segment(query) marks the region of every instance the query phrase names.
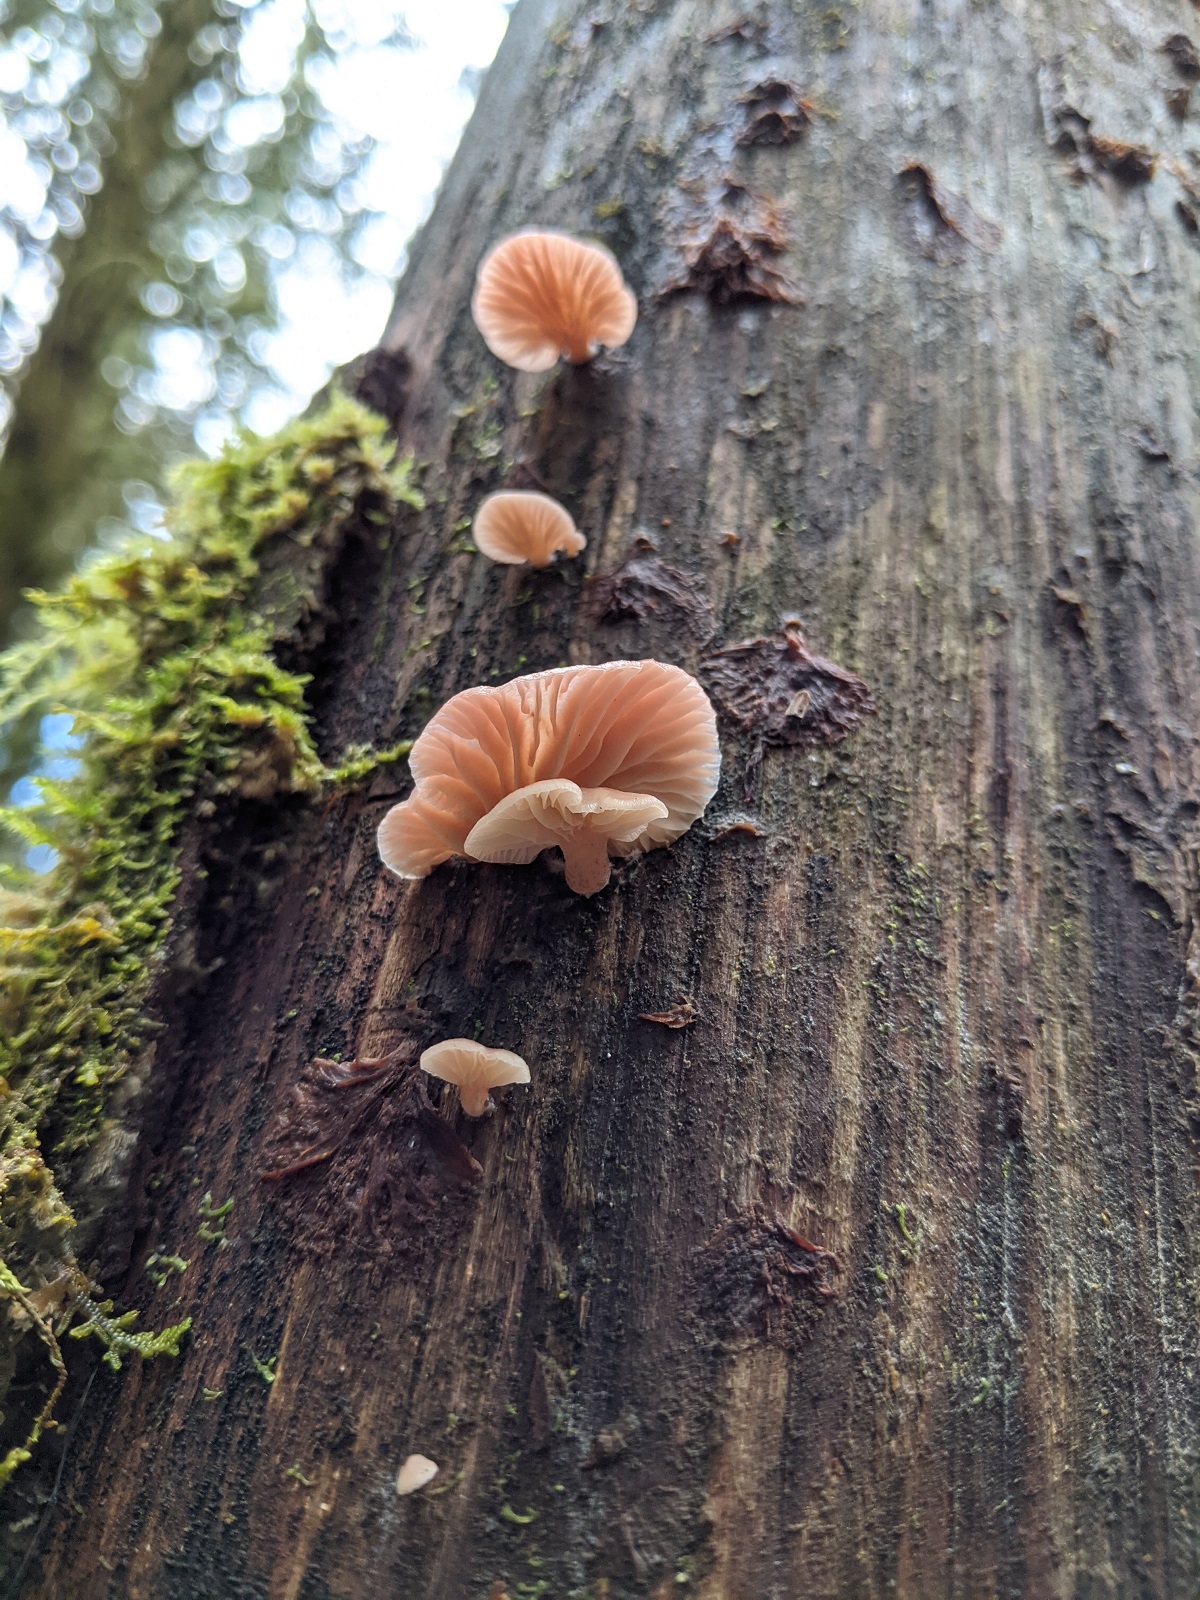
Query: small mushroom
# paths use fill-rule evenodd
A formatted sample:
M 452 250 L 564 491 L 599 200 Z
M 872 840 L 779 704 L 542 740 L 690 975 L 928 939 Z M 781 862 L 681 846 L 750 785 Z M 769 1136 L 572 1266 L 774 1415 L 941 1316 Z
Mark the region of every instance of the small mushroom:
M 537 568 L 547 567 L 559 550 L 569 557 L 577 556 L 587 544 L 567 510 L 548 495 L 529 491 L 500 491 L 485 498 L 477 510 L 472 529 L 473 540 L 480 552 L 494 562 L 514 565 L 526 563 Z
M 545 372 L 562 357 L 577 365 L 591 360 L 601 346 L 618 347 L 629 339 L 637 319 L 637 299 L 627 287 L 615 258 L 603 247 L 584 243 L 560 232 L 525 230 L 500 241 L 482 260 L 471 305 L 474 320 L 490 350 L 501 360 L 522 371 Z
M 430 1459 L 420 1454 L 410 1454 L 400 1467 L 396 1481 L 396 1491 L 399 1496 L 407 1496 L 422 1488 L 434 1479 L 439 1470 L 438 1465 Z
M 439 1042 L 424 1051 L 419 1060 L 421 1071 L 458 1086 L 463 1111 L 469 1116 L 480 1117 L 491 1107 L 490 1090 L 495 1087 L 530 1083 L 529 1068 L 524 1059 L 513 1052 L 483 1045 L 473 1040 L 457 1038 Z M 410 1461 L 424 1459 L 414 1456 Z
M 699 683 L 677 667 L 647 659 L 562 668 L 516 678 L 504 686 L 472 688 L 453 697 L 429 722 L 410 752 L 409 765 L 416 786 L 411 797 L 388 812 L 377 831 L 382 862 L 401 878 L 420 879 L 449 857 L 526 863 L 551 844 L 563 849 L 569 886 L 582 894 L 594 894 L 609 881 L 609 860 L 671 843 L 690 827 L 715 793 L 721 764 L 714 710 Z

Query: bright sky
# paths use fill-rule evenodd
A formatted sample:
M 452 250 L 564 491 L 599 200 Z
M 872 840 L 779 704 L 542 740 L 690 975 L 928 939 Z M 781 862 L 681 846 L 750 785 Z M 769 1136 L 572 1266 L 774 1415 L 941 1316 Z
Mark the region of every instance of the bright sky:
M 474 89 L 505 33 L 510 7 L 504 0 L 240 0 L 242 17 L 237 69 L 238 98 L 227 110 L 213 81 L 199 86 L 196 103 L 177 108 L 177 117 L 224 122 L 224 136 L 240 146 L 271 138 L 282 124 L 282 100 L 311 4 L 333 49 L 331 57 L 310 66 L 309 79 L 343 141 L 374 143 L 364 169 L 354 181 L 355 213 L 378 213 L 360 223 L 350 242 L 354 269 L 349 273 L 320 224 L 281 229 L 275 278 L 281 326 L 263 337 L 254 355 L 272 369 L 273 383 L 234 403 L 241 420 L 260 433 L 270 433 L 301 408 L 334 368 L 375 343 L 386 321 L 406 242 L 424 219 L 474 103 Z M 26 115 L 62 126 L 51 154 L 83 195 L 96 192 L 100 175 L 72 155 L 63 111 L 87 72 L 88 58 L 76 45 L 87 33 L 77 16 L 85 0 L 56 0 L 37 29 L 0 30 L 0 91 L 20 95 L 39 73 Z M 172 322 L 180 295 L 167 283 L 150 285 L 146 307 L 163 321 L 150 338 L 154 372 L 136 383 L 141 398 L 123 397 L 127 423 L 137 426 L 159 406 L 196 415 L 195 437 L 202 449 L 215 452 L 232 427 L 228 405 L 216 391 L 212 349 L 198 330 Z M 7 344 L 0 352 L 0 372 L 19 370 L 54 302 L 53 260 L 35 250 L 22 257 L 13 234 L 0 224 L 0 307 Z M 79 209 L 70 199 L 48 203 L 51 162 L 27 149 L 18 131 L 0 115 L 0 201 L 33 241 L 47 241 L 82 224 Z M 183 241 L 193 259 L 244 281 L 242 254 L 192 233 Z M 149 10 L 146 37 L 129 30 L 132 73 L 158 24 Z M 87 0 L 89 15 L 113 10 L 111 0 Z M 413 44 L 394 43 L 398 21 Z M 0 25 L 11 12 L 10 0 L 0 0 Z M 0 428 L 6 420 L 7 397 L 0 393 Z M 245 185 L 244 177 L 219 181 Z
M 474 77 L 490 63 L 507 26 L 509 7 L 503 0 L 405 0 L 396 8 L 385 0 L 343 0 L 353 11 L 354 46 L 342 52 L 318 86 L 326 103 L 351 135 L 368 135 L 376 142 L 363 186 L 366 206 L 383 214 L 355 242 L 356 259 L 372 273 L 351 296 L 344 293 L 330 259 L 318 247 L 286 268 L 277 285 L 284 326 L 269 344 L 269 356 L 281 389 L 258 400 L 247 419 L 258 432 L 270 431 L 301 407 L 334 367 L 373 345 L 381 333 L 392 303 L 392 280 L 403 264 L 405 244 L 428 213 L 438 183 L 474 104 Z M 371 41 L 371 12 L 378 14 L 378 35 L 387 33 L 397 8 L 417 46 L 406 50 Z M 266 78 L 274 48 L 269 12 L 285 27 L 293 7 L 284 0 L 263 4 L 262 59 Z

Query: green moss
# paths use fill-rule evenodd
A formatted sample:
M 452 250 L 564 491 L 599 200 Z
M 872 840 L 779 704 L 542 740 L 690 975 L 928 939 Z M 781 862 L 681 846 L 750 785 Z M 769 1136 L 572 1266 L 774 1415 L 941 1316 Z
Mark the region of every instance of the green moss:
M 258 1376 L 269 1386 L 274 1384 L 278 1375 L 275 1369 L 279 1358 L 279 1354 L 270 1357 L 265 1361 L 259 1358 L 249 1345 L 243 1345 Z
M 106 1348 L 102 1359 L 114 1370 L 119 1371 L 122 1365 L 121 1355 L 135 1354 L 144 1359 L 159 1355 L 178 1356 L 180 1340 L 192 1327 L 192 1319 L 188 1318 L 158 1333 L 134 1332 L 130 1331 L 139 1314 L 135 1309 L 112 1318 L 113 1305 L 110 1300 L 96 1304 L 85 1295 L 78 1295 L 77 1306 L 88 1313 L 86 1321 L 71 1330 L 70 1335 L 74 1340 L 96 1335 Z
M 906 1204 L 899 1203 L 894 1206 L 894 1215 L 899 1229 L 905 1241 L 914 1245 L 918 1241 L 908 1226 Z
M 88 1318 L 76 1334 L 100 1336 L 115 1367 L 122 1353 L 174 1353 L 186 1323 L 158 1335 L 129 1333 L 131 1313 L 110 1317 L 76 1267 L 71 1248 L 72 1214 L 53 1175 L 78 1163 L 102 1127 L 109 1091 L 147 1054 L 155 1026 L 147 1012 L 156 955 L 170 929 L 183 825 L 229 795 L 265 802 L 359 780 L 405 753 L 403 745 L 378 754 L 357 748 L 334 770 L 325 770 L 314 749 L 305 702 L 306 678 L 280 666 L 274 650 L 301 627 L 315 606 L 314 587 L 352 521 L 389 519 L 400 504 L 419 506 L 409 461 L 394 463 L 383 420 L 343 396 L 269 440 L 242 439 L 215 461 L 189 463 L 179 473 L 165 538 L 137 538 L 99 557 L 55 594 L 33 594 L 41 622 L 37 636 L 0 656 L 0 739 L 10 747 L 45 713 L 67 713 L 77 742 L 74 776 L 36 779 L 37 803 L 0 809 L 0 824 L 14 843 L 0 885 L 0 1288 L 10 1315 L 0 1327 L 0 1393 L 8 1385 L 17 1340 L 34 1328 L 61 1368 L 55 1331 L 37 1295 L 51 1297 L 60 1334 L 75 1313 Z M 28 845 L 50 847 L 55 865 L 41 874 L 13 859 Z M 31 1430 L 25 1453 L 50 1414 L 45 1409 Z
M 219 1205 L 213 1205 L 211 1191 L 206 1191 L 197 1208 L 197 1214 L 202 1220 L 197 1229 L 197 1237 L 207 1242 L 216 1242 L 219 1248 L 224 1248 L 228 1243 L 225 1225 L 227 1219 L 233 1208 L 234 1203 L 231 1198 Z
M 499 1514 L 503 1520 L 514 1525 L 524 1527 L 535 1521 L 538 1515 L 536 1510 L 528 1507 L 524 1514 L 516 1512 L 506 1501 L 502 1506 Z
M 366 745 L 353 745 L 344 750 L 341 762 L 335 767 L 325 769 L 322 775 L 322 782 L 332 786 L 351 788 L 359 786 L 377 772 L 406 758 L 412 747 L 414 740 L 407 739 L 383 750 L 376 750 Z
M 189 1260 L 178 1256 L 153 1252 L 147 1260 L 146 1265 L 147 1274 L 159 1289 L 164 1288 L 171 1273 L 183 1274 L 188 1268 L 190 1264 Z

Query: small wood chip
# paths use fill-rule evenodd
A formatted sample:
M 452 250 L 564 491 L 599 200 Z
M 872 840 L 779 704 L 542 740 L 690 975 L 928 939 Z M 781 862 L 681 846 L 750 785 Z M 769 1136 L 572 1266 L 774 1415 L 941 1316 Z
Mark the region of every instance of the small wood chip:
M 673 1029 L 681 1029 L 695 1021 L 699 1014 L 690 996 L 682 996 L 669 1009 L 660 1013 L 639 1013 L 639 1019 Z
M 439 1468 L 431 1459 L 419 1454 L 411 1454 L 404 1462 L 399 1470 L 396 1482 L 396 1491 L 398 1496 L 406 1496 L 427 1485 L 437 1475 Z
M 747 819 L 735 819 L 727 822 L 717 828 L 712 835 L 712 842 L 720 841 L 738 833 L 744 833 L 756 838 L 764 836 L 764 830 L 754 821 Z

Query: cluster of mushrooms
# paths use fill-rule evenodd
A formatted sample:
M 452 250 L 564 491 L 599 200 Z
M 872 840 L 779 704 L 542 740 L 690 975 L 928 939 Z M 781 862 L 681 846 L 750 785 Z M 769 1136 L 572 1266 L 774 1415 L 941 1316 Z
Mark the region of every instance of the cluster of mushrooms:
M 490 863 L 527 864 L 550 846 L 562 851 L 568 887 L 588 897 L 608 884 L 612 860 L 672 843 L 702 814 L 717 788 L 721 756 L 713 707 L 701 686 L 680 668 L 651 659 L 568 667 L 527 674 L 498 687 L 473 687 L 454 696 L 434 715 L 414 744 L 408 759 L 415 790 L 386 814 L 378 830 L 378 849 L 384 865 L 402 879 L 421 879 L 452 856 Z M 624 345 L 636 325 L 637 302 L 609 251 L 556 232 L 522 231 L 495 245 L 480 265 L 471 308 L 475 322 L 492 354 L 521 371 L 546 372 L 561 358 L 585 364 L 602 348 Z M 483 500 L 473 522 L 476 549 L 495 562 L 546 567 L 558 553 L 574 558 L 586 545 L 567 510 L 545 494 L 501 491 Z M 462 1038 L 436 1043 L 419 1058 L 423 1071 L 458 1086 L 463 1113 L 479 1117 L 489 1109 L 491 1088 L 530 1081 L 528 1065 L 519 1055 Z

